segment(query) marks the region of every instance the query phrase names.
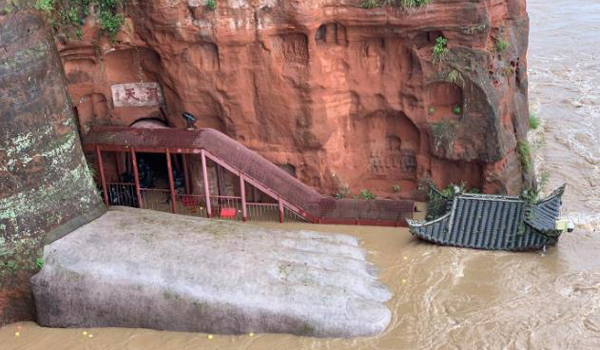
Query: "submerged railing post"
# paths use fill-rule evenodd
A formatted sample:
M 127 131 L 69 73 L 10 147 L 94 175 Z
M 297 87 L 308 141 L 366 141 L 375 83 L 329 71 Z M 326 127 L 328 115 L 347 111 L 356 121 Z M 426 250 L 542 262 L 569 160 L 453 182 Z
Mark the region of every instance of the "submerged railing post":
M 167 163 L 168 173 L 169 185 L 171 201 L 171 208 L 173 213 L 176 213 L 177 210 L 176 205 L 176 197 L 174 181 L 173 174 L 171 156 L 170 149 L 168 148 L 167 147 L 166 152 Z
M 205 152 L 203 148 L 201 151 L 201 159 L 203 176 L 204 188 L 206 203 L 207 217 L 210 218 L 212 217 L 210 198 L 210 189 L 208 179 L 207 165 Z
M 102 158 L 100 146 L 96 146 L 96 157 L 101 183 L 103 190 L 103 195 L 104 201 L 106 206 L 109 206 L 108 188 L 107 187 Z
M 139 176 L 136 155 L 134 148 L 130 148 L 130 153 L 132 164 L 136 194 L 139 208 L 143 208 L 142 198 L 141 194 Z
M 284 211 L 283 204 L 280 196 L 278 199 L 279 217 L 279 222 L 282 223 L 284 222 Z
M 247 212 L 246 201 L 245 184 L 244 175 L 240 173 L 240 189 L 242 204 L 242 209 L 243 221 L 246 222 L 247 220 Z

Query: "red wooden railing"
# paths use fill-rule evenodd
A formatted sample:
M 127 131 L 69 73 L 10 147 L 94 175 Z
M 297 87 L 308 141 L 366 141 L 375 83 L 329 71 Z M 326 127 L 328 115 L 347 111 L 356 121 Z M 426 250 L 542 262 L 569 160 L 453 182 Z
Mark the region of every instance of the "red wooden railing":
M 287 202 L 271 190 L 221 160 L 206 150 L 200 150 L 204 194 L 177 193 L 173 176 L 172 154 L 188 154 L 180 150 L 172 150 L 167 148 L 165 152 L 169 184 L 169 188 L 145 188 L 141 186 L 137 164 L 137 151 L 134 147 L 125 152 L 130 155 L 134 183 L 107 182 L 102 151 L 119 152 L 112 148 L 105 149 L 101 146 L 95 146 L 96 163 L 104 200 L 107 206 L 120 205 L 198 216 L 212 217 L 231 220 L 280 221 L 308 221 L 305 213 Z M 210 182 L 207 169 L 207 160 L 212 161 L 240 178 L 240 196 L 222 196 L 210 194 Z M 246 197 L 246 182 L 271 198 L 276 203 L 267 203 L 247 202 Z M 189 169 L 187 158 L 183 157 L 183 163 L 186 193 L 190 190 Z

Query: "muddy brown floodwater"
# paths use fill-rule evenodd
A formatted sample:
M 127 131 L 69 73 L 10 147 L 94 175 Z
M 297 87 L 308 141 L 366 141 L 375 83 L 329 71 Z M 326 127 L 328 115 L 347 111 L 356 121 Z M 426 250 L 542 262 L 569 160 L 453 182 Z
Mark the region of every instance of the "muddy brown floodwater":
M 600 232 L 600 224 L 600 0 L 528 0 L 532 28 L 529 60 L 532 107 L 542 119 L 542 126 L 533 136 L 538 166 L 549 175 L 549 189 L 565 182 L 570 184 L 564 202 L 565 215 L 575 219 L 580 227 L 573 233 L 564 235 L 559 245 L 545 254 L 491 252 L 439 247 L 413 240 L 407 231 L 389 228 L 304 225 L 300 227 L 314 230 L 345 233 L 359 236 L 370 253 L 369 259 L 381 267 L 381 279 L 395 294 L 389 305 L 393 312 L 392 322 L 383 334 L 372 338 L 342 339 L 316 339 L 277 334 L 227 336 L 185 333 L 163 332 L 139 329 L 43 329 L 32 323 L 13 324 L 0 329 L 0 350 L 88 350 L 287 349 L 358 349 L 539 350 L 600 350 Z M 299 229 L 300 225 L 284 225 Z
M 214 335 L 212 340 L 205 334 L 166 332 L 137 329 L 43 329 L 32 323 L 13 324 L 0 330 L 0 346 L 1 350 L 92 349 L 120 350 L 127 349 L 162 350 L 223 349 L 395 349 L 525 349 L 600 350 L 600 260 L 596 257 L 600 248 L 600 241 L 594 233 L 578 232 L 564 236 L 558 248 L 549 250 L 546 254 L 490 252 L 436 246 L 414 240 L 406 230 L 348 226 L 322 226 L 285 224 L 287 228 L 308 228 L 323 231 L 348 233 L 362 238 L 365 248 L 370 252 L 369 259 L 381 267 L 381 279 L 395 294 L 389 305 L 393 312 L 393 319 L 387 330 L 377 337 L 349 339 L 320 339 L 277 334 L 262 334 L 238 336 Z

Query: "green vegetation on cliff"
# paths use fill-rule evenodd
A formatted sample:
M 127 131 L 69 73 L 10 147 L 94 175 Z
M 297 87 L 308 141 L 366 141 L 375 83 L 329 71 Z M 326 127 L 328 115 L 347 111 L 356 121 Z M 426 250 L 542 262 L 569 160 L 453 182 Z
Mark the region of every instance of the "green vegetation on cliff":
M 519 160 L 524 171 L 531 171 L 533 170 L 533 166 L 531 158 L 531 151 L 529 143 L 526 141 L 519 141 L 517 148 L 517 152 Z
M 436 41 L 433 47 L 433 51 L 432 53 L 434 61 L 440 63 L 443 61 L 447 54 L 448 54 L 449 50 L 447 46 L 448 40 L 442 36 L 438 36 L 440 37 L 437 37 Z
M 541 123 L 540 119 L 535 113 L 531 112 L 530 111 L 529 118 L 529 122 L 530 128 L 534 130 L 538 128 L 539 127 Z
M 212 11 L 216 10 L 217 6 L 217 4 L 216 0 L 207 0 L 206 5 L 207 9 L 211 11 Z
M 119 13 L 122 8 L 122 4 L 121 0 L 37 0 L 34 6 L 37 9 L 46 13 L 49 19 L 50 24 L 58 31 L 62 32 L 68 36 L 76 36 L 80 38 L 82 35 L 82 28 L 86 19 L 91 12 L 97 16 L 102 32 L 114 41 L 124 22 L 124 16 Z

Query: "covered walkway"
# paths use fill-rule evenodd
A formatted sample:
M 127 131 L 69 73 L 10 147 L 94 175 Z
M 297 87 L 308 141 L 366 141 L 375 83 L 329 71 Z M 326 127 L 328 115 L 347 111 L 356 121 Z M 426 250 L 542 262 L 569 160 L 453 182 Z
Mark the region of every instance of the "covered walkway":
M 242 144 L 213 129 L 190 130 L 176 129 L 142 129 L 118 127 L 93 127 L 84 139 L 84 149 L 97 166 L 97 176 L 106 205 L 121 205 L 172 212 L 182 214 L 240 220 L 282 221 L 305 221 L 313 223 L 396 226 L 407 226 L 406 219 L 412 218 L 415 206 L 414 201 L 338 199 L 322 195 Z

